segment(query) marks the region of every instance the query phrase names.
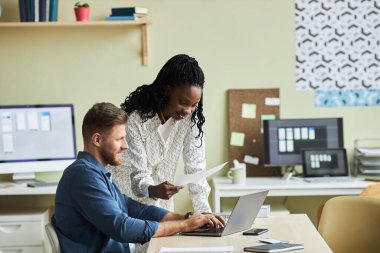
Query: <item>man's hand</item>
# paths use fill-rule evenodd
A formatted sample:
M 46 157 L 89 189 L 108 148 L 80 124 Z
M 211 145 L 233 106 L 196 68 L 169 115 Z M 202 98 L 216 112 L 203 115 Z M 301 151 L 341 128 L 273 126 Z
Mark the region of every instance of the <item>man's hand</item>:
M 198 228 L 203 227 L 217 228 L 225 226 L 226 222 L 223 216 L 218 216 L 211 214 L 202 214 L 200 215 L 194 215 L 189 218 L 190 219 L 185 220 L 186 225 L 185 225 L 183 232 L 191 231 Z
M 156 232 L 153 237 L 159 237 L 172 235 L 177 233 L 191 231 L 204 226 L 213 227 L 217 228 L 220 227 L 224 227 L 225 223 L 224 217 L 220 216 L 216 216 L 212 214 L 208 214 L 194 215 L 187 219 L 183 219 L 184 215 L 181 215 L 173 213 L 168 213 L 160 223 L 158 228 Z
M 180 186 L 176 186 L 166 181 L 158 185 L 152 185 L 148 187 L 149 197 L 154 198 L 166 199 L 167 200 L 177 193 L 184 187 Z

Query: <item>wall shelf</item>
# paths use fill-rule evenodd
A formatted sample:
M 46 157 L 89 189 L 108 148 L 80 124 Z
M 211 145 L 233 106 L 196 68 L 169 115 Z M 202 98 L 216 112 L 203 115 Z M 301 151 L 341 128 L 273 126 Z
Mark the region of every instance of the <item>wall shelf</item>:
M 4 22 L 0 23 L 0 28 L 29 28 L 36 27 L 34 28 L 51 27 L 113 27 L 117 26 L 121 27 L 130 26 L 140 26 L 141 30 L 141 50 L 142 64 L 147 66 L 148 62 L 148 50 L 147 37 L 148 35 L 147 26 L 151 24 L 151 21 L 147 20 L 136 20 L 134 21 L 100 21 L 78 22 Z

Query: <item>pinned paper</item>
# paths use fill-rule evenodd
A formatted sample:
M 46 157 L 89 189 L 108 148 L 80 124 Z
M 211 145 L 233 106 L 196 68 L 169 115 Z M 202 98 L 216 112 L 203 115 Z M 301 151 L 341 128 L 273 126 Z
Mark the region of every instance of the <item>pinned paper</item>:
M 242 106 L 242 113 L 241 117 L 243 118 L 254 119 L 256 118 L 256 104 L 251 104 L 243 103 Z
M 261 115 L 261 132 L 263 132 L 263 121 L 266 120 L 272 120 L 276 119 L 276 116 L 273 114 L 265 114 Z
M 265 99 L 265 105 L 270 106 L 279 106 L 280 104 L 280 100 L 281 99 L 272 97 L 268 97 L 266 98 Z
M 249 155 L 245 155 L 244 158 L 244 162 L 247 163 L 255 165 L 258 165 L 259 163 L 259 159 L 258 157 L 254 157 Z
M 244 146 L 244 142 L 245 134 L 243 133 L 236 132 L 232 132 L 231 134 L 230 145 L 235 146 Z

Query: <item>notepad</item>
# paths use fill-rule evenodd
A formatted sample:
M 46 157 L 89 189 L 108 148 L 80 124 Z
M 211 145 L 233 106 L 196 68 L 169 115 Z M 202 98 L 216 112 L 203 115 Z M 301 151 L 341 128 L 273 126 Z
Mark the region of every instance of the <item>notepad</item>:
M 159 251 L 160 253 L 167 252 L 229 252 L 233 251 L 233 246 L 223 246 L 219 247 L 200 247 L 182 248 L 175 248 L 161 247 L 160 251 Z
M 272 243 L 274 244 L 269 244 L 253 246 L 246 247 L 245 246 L 244 251 L 253 252 L 282 252 L 295 250 L 299 249 L 303 249 L 305 247 L 301 244 L 297 244 L 283 243 Z

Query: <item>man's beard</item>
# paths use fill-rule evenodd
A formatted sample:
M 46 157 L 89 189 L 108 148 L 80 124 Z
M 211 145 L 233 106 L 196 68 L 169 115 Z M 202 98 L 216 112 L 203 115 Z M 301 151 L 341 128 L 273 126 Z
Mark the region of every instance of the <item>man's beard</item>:
M 107 164 L 111 165 L 112 166 L 117 166 L 121 164 L 121 159 L 117 159 L 116 156 L 116 154 L 108 152 L 104 149 L 101 149 L 100 155 L 102 156 L 103 161 Z

